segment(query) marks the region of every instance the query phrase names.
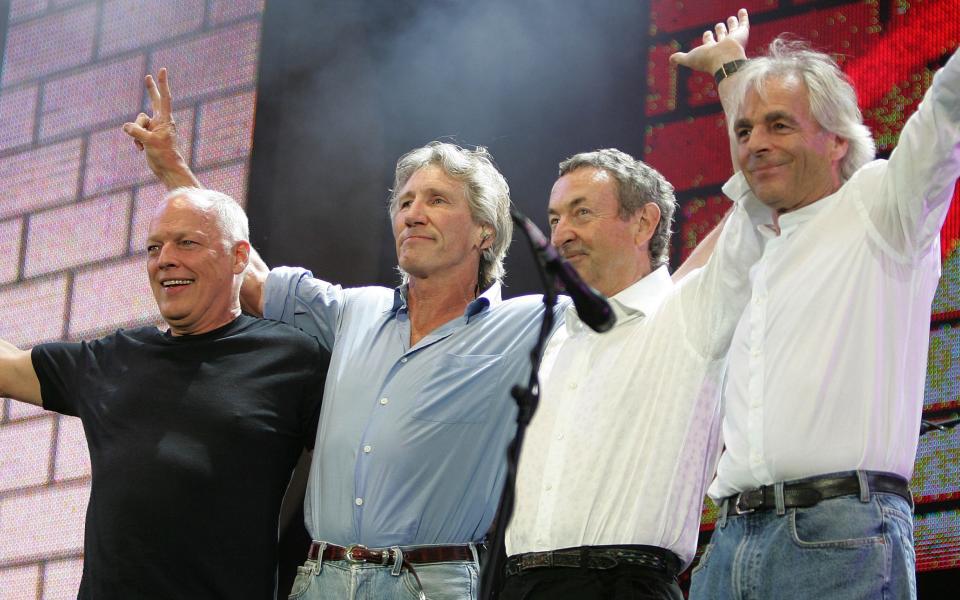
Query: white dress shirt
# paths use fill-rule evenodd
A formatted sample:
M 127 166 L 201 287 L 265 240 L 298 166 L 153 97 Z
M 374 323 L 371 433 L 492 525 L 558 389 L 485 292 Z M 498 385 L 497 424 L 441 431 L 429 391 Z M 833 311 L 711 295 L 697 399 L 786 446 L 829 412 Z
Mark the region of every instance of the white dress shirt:
M 751 269 L 752 296 L 734 335 L 725 390 L 724 449 L 709 496 L 717 499 L 765 484 L 854 469 L 891 472 L 909 479 L 913 471 L 923 399 L 932 300 L 940 274 L 939 234 L 960 169 L 960 61 L 955 54 L 935 78 L 923 102 L 905 126 L 889 161 L 876 160 L 859 169 L 836 193 L 778 219 L 782 233 L 767 240 L 761 260 Z M 727 182 L 723 191 L 736 201 L 753 195 L 740 173 Z
M 747 272 L 759 255 L 761 240 L 743 205 L 736 206 L 708 264 L 675 286 L 663 266 L 610 299 L 618 321 L 612 330 L 601 335 L 589 330 L 569 308 L 564 323 L 549 340 L 540 372 L 541 401 L 526 435 L 519 464 L 515 512 L 506 533 L 507 555 L 588 545 L 646 544 L 671 549 L 686 565 L 694 555 L 704 492 L 719 456 L 719 383 L 732 333 L 748 297 Z

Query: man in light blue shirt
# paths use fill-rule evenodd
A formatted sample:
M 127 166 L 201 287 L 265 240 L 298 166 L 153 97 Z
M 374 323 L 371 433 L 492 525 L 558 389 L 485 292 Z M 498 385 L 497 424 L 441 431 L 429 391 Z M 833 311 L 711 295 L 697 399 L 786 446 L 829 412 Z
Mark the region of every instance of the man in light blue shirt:
M 332 355 L 316 449 L 305 502 L 306 525 L 315 542 L 292 590 L 309 598 L 350 596 L 347 590 L 358 589 L 357 598 L 408 598 L 411 590 L 435 598 L 471 598 L 476 589 L 478 573 L 475 544 L 483 539 L 494 517 L 505 474 L 505 449 L 513 435 L 516 408 L 508 390 L 529 375 L 528 356 L 538 333 L 544 305 L 538 296 L 501 301 L 502 260 L 511 237 L 508 187 L 483 148 L 473 151 L 435 142 L 406 154 L 398 163 L 390 210 L 404 285 L 394 290 L 378 287 L 345 289 L 316 278 L 304 269 L 281 268 L 268 272 L 261 261 L 250 274 L 243 293 L 245 302 L 268 318 L 287 322 L 317 336 Z M 378 550 L 348 549 L 354 543 Z

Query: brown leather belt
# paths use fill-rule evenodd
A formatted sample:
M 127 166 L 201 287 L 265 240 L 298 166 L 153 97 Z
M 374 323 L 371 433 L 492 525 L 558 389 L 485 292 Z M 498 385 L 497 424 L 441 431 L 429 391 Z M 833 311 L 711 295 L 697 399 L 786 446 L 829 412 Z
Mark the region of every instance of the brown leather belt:
M 355 544 L 345 547 L 327 543 L 322 552 L 322 561 L 345 561 L 355 563 L 366 563 L 386 565 L 393 564 L 397 557 L 394 549 L 390 548 L 371 549 L 359 544 Z M 400 547 L 404 562 L 419 564 L 425 564 L 455 561 L 473 561 L 475 556 L 468 545 L 450 545 L 446 546 L 430 546 Z M 317 561 L 322 544 L 313 541 L 308 553 L 308 559 Z
M 783 484 L 783 504 L 785 508 L 806 508 L 814 506 L 823 500 L 860 493 L 860 485 L 857 475 L 817 477 Z M 727 503 L 727 516 L 736 516 L 776 508 L 776 498 L 775 485 L 767 485 L 757 489 L 745 491 L 725 499 Z M 907 482 L 898 476 L 880 473 L 866 473 L 866 479 L 870 493 L 881 492 L 899 495 L 912 505 L 912 497 Z

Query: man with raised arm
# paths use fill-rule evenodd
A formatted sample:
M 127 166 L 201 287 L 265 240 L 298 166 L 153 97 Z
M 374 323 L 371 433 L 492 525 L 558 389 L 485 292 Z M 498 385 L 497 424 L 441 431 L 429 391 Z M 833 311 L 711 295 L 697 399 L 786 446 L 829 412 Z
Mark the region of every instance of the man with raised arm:
M 483 540 L 495 514 L 505 474 L 505 451 L 514 431 L 516 406 L 508 390 L 525 379 L 544 308 L 540 296 L 501 300 L 502 263 L 512 235 L 507 184 L 484 149 L 470 150 L 435 142 L 407 153 L 398 161 L 389 208 L 403 282 L 398 288 L 368 287 L 345 289 L 317 278 L 304 269 L 283 267 L 270 271 L 254 252 L 241 295 L 246 310 L 295 325 L 317 337 L 333 353 L 305 505 L 305 522 L 314 542 L 292 590 L 300 598 L 467 599 L 475 597 L 479 572 L 477 544 Z M 156 82 L 146 79 L 155 112 L 123 127 L 147 151 L 148 164 L 168 187 L 197 182 L 177 150 L 166 72 L 162 69 Z M 561 316 L 565 300 L 555 310 Z
M 163 332 L 153 327 L 124 330 L 91 342 L 42 344 L 26 352 L 0 341 L 0 395 L 81 419 L 92 463 L 91 495 L 86 518 L 83 577 L 78 595 L 80 599 L 273 598 L 276 590 L 278 516 L 283 495 L 302 449 L 313 446 L 328 356 L 315 339 L 286 325 L 240 315 L 239 291 L 249 255 L 246 215 L 233 199 L 213 191 L 182 187 L 168 194 L 149 224 L 147 269 L 154 298 L 170 330 Z
M 560 176 L 551 193 L 549 207 L 552 241 L 586 282 L 609 297 L 618 321 L 613 329 L 601 335 L 588 330 L 571 309 L 547 345 L 541 370 L 541 401 L 527 434 L 519 462 L 516 509 L 506 534 L 507 564 L 503 600 L 610 600 L 634 598 L 682 599 L 675 577 L 694 557 L 704 494 L 719 453 L 720 413 L 718 387 L 730 338 L 748 297 L 747 270 L 760 255 L 760 241 L 746 205 L 736 205 L 707 265 L 675 286 L 667 270 L 671 221 L 675 206 L 672 186 L 654 169 L 622 152 L 608 149 L 578 154 L 560 164 Z M 751 209 L 763 216 L 763 206 L 756 203 Z
M 960 61 L 955 53 L 938 73 L 916 113 L 910 117 L 889 160 L 874 160 L 874 143 L 862 120 L 853 87 L 829 56 L 777 39 L 764 57 L 743 61 L 749 26 L 745 10 L 704 35 L 704 45 L 673 57 L 676 63 L 716 75 L 730 130 L 737 172 L 723 188 L 733 201 L 755 197 L 771 209 L 763 256 L 751 272 L 751 300 L 734 334 L 725 388 L 724 449 L 710 493 L 721 509 L 713 539 L 693 578 L 691 598 L 915 598 L 912 498 L 907 486 L 913 470 L 922 407 L 931 304 L 940 273 L 939 234 L 960 169 Z

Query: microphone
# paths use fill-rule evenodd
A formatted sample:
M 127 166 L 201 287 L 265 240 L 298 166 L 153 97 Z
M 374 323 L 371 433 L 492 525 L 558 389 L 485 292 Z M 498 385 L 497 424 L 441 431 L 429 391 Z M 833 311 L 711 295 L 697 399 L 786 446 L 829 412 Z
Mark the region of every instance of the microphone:
M 616 318 L 605 296 L 588 285 L 575 270 L 559 253 L 534 223 L 525 216 L 515 207 L 510 207 L 511 216 L 515 223 L 524 230 L 546 270 L 559 280 L 571 298 L 580 319 L 593 330 L 601 333 L 610 330 L 616 322 Z

